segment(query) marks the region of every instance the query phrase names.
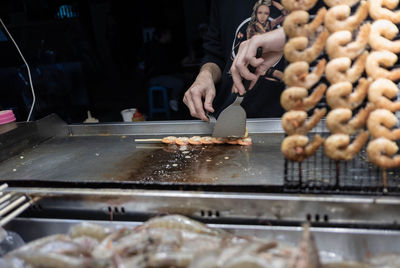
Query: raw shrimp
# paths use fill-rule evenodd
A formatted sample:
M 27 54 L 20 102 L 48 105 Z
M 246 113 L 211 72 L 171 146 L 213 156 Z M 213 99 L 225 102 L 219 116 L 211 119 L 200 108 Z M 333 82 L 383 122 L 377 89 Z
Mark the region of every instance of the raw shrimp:
M 386 20 L 377 20 L 372 24 L 371 28 L 371 32 L 369 38 L 369 43 L 372 48 L 376 50 L 386 50 L 390 51 L 394 53 L 400 53 L 400 40 L 392 41 L 397 35 L 399 31 L 396 25 L 390 21 Z
M 300 243 L 296 252 L 290 260 L 288 265 L 284 267 L 299 268 L 310 267 L 322 267 L 322 265 L 319 256 L 319 251 L 316 244 L 315 239 L 313 235 L 310 230 L 310 225 L 311 224 L 307 223 L 303 225 L 303 229 L 302 239 Z
M 362 148 L 367 141 L 369 136 L 368 131 L 361 130 L 360 132 L 353 142 L 350 145 L 350 136 L 346 134 L 333 134 L 327 138 L 324 144 L 325 154 L 330 158 L 334 160 L 351 160 Z
M 372 136 L 376 137 L 384 137 L 391 140 L 396 140 L 400 139 L 400 128 L 395 129 L 390 131 L 391 128 L 395 127 L 398 122 L 397 117 L 393 113 L 388 110 L 384 109 L 377 109 L 370 114 L 367 123 L 368 130 L 370 131 Z
M 301 61 L 305 61 L 309 63 L 313 62 L 320 54 L 323 50 L 324 46 L 329 35 L 329 32 L 325 29 L 316 39 L 312 46 L 308 47 L 309 41 L 307 37 L 298 37 L 292 38 L 288 41 L 284 47 L 284 55 L 286 59 L 290 62 Z
M 347 82 L 355 83 L 361 76 L 364 71 L 366 63 L 367 58 L 369 53 L 366 51 L 359 56 L 351 67 L 351 60 L 347 57 L 342 57 L 333 59 L 329 61 L 326 67 L 325 71 L 325 75 L 328 81 L 332 84 L 340 82 L 349 81 Z
M 325 108 L 321 109 L 315 109 L 313 115 L 306 121 L 307 117 L 307 113 L 303 111 L 291 111 L 287 112 L 283 115 L 281 124 L 286 133 L 290 135 L 297 134 L 305 135 L 307 133 L 316 126 L 319 121 L 325 116 L 327 110 Z
M 75 238 L 85 236 L 94 238 L 100 241 L 110 234 L 111 230 L 107 228 L 100 225 L 84 222 L 83 223 L 75 225 L 70 229 L 69 234 L 70 238 Z
M 296 86 L 299 87 L 303 87 L 309 89 L 312 87 L 320 80 L 325 68 L 326 60 L 322 58 L 318 63 L 314 70 L 309 73 L 309 64 L 304 61 L 296 62 L 292 63 L 285 68 L 284 73 L 283 79 L 286 85 L 290 87 Z
M 395 155 L 399 148 L 396 143 L 388 139 L 381 137 L 369 142 L 366 150 L 369 160 L 376 165 L 382 168 L 395 168 L 400 166 L 400 154 Z
M 329 9 L 325 16 L 325 22 L 324 24 L 330 32 L 342 31 L 345 30 L 353 32 L 368 16 L 368 3 L 365 1 L 361 1 L 360 5 L 354 15 L 351 15 L 351 8 L 347 5 L 338 5 L 333 7 Z
M 326 42 L 326 51 L 330 59 L 341 57 L 348 57 L 351 59 L 353 59 L 360 55 L 365 49 L 367 44 L 368 44 L 368 40 L 370 32 L 370 23 L 366 23 L 360 27 L 360 30 L 357 36 L 355 41 L 352 41 L 352 33 L 349 31 L 339 31 L 334 33 L 330 35 Z
M 399 1 L 398 0 L 392 1 L 394 0 L 369 0 L 369 14 L 374 20 L 385 19 L 390 21 L 396 24 L 400 23 L 400 11 L 392 11 L 392 9 L 396 8 L 398 5 Z M 386 8 L 382 7 L 384 6 L 388 7 Z
M 281 145 L 281 150 L 284 156 L 288 159 L 293 161 L 300 162 L 314 154 L 317 149 L 321 146 L 324 140 L 321 136 L 317 134 L 314 139 L 310 144 L 307 136 L 295 134 L 287 137 L 284 139 Z
M 327 103 L 332 109 L 339 108 L 345 108 L 354 109 L 361 105 L 367 95 L 369 85 L 370 85 L 371 81 L 370 79 L 360 78 L 359 83 L 353 93 L 353 87 L 352 83 L 348 82 L 342 82 L 331 85 L 328 89 L 326 95 L 326 99 Z
M 289 11 L 302 10 L 308 10 L 312 8 L 316 3 L 319 0 L 282 0 L 281 3 L 285 9 Z
M 352 110 L 345 108 L 338 108 L 334 109 L 328 113 L 326 120 L 326 125 L 330 132 L 334 134 L 339 133 L 352 135 L 359 129 L 363 127 L 370 113 L 374 109 L 374 105 L 368 104 L 365 108 L 360 110 L 356 116 L 352 119 Z
M 304 88 L 298 87 L 291 87 L 284 90 L 281 95 L 280 101 L 283 108 L 288 111 L 291 110 L 302 110 L 307 111 L 311 109 L 320 101 L 324 94 L 327 87 L 325 84 L 320 84 L 308 97 L 308 90 Z
M 396 54 L 392 52 L 388 51 L 374 51 L 369 54 L 367 59 L 366 66 L 366 74 L 374 79 L 385 78 L 395 81 L 400 79 L 400 68 L 393 69 L 390 71 L 379 66 L 383 65 L 385 67 L 391 67 L 397 62 L 398 58 Z
M 383 78 L 381 78 L 374 81 L 370 86 L 368 90 L 368 98 L 370 102 L 375 104 L 376 108 L 383 108 L 389 110 L 393 112 L 400 110 L 400 101 L 396 102 L 391 100 L 397 96 L 399 90 L 396 84 L 390 80 Z
M 173 229 L 186 230 L 197 233 L 212 235 L 217 235 L 226 234 L 224 231 L 215 229 L 208 228 L 207 226 L 201 223 L 181 215 L 167 215 L 169 216 L 159 217 L 153 218 L 141 225 L 137 227 L 137 230 L 152 228 L 158 228 Z
M 339 5 L 345 5 L 352 6 L 359 2 L 361 0 L 324 0 L 325 4 L 329 6 L 329 7 L 333 7 Z
M 283 27 L 286 34 L 289 38 L 292 38 L 302 36 L 307 37 L 315 33 L 318 27 L 323 23 L 326 12 L 326 8 L 322 8 L 318 10 L 318 11 L 315 17 L 312 22 L 308 23 L 309 21 L 309 15 L 307 11 L 300 10 L 294 11 L 288 15 L 285 19 L 283 23 Z

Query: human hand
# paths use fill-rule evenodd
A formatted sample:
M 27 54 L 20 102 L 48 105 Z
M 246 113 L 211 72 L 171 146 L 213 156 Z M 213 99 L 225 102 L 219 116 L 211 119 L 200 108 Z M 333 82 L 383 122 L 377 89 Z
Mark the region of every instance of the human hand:
M 198 118 L 205 121 L 209 121 L 209 119 L 206 115 L 205 110 L 212 113 L 215 111 L 212 106 L 212 102 L 215 96 L 216 92 L 214 82 L 210 73 L 204 72 L 200 72 L 195 81 L 187 91 L 184 95 L 183 101 L 189 109 L 191 116 Z M 204 99 L 204 109 L 203 106 L 203 97 Z
M 242 78 L 251 81 L 249 89 L 252 89 L 257 81 L 260 75 L 265 74 L 267 70 L 280 60 L 282 56 L 283 47 L 285 42 L 285 35 L 282 28 L 259 35 L 255 35 L 250 39 L 241 43 L 239 50 L 234 60 L 230 69 L 234 83 L 232 88 L 232 92 L 241 94 L 242 95 L 246 92 L 242 82 Z M 256 54 L 259 47 L 262 47 L 263 53 L 261 58 L 256 58 Z M 248 68 L 249 64 L 255 68 L 255 72 L 251 73 Z

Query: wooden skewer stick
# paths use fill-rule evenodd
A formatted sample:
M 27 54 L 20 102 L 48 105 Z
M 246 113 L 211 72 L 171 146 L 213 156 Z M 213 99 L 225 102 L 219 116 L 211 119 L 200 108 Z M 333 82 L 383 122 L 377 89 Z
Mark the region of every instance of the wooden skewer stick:
M 135 139 L 135 143 L 162 143 L 162 139 Z
M 382 170 L 383 186 L 383 192 L 387 193 L 385 192 L 389 191 L 387 189 L 387 173 L 386 169 L 384 169 Z

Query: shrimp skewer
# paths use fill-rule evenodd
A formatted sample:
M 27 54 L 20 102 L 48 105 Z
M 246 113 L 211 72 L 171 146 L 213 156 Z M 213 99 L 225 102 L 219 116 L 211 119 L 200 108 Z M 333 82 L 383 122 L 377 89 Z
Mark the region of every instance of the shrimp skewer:
M 326 112 L 326 108 L 321 109 L 315 109 L 313 115 L 306 121 L 307 117 L 307 113 L 303 111 L 291 111 L 287 112 L 283 115 L 281 124 L 286 133 L 290 135 L 297 134 L 305 135 L 307 133 L 316 126 L 321 119 L 325 116 Z
M 284 139 L 281 145 L 281 150 L 283 154 L 287 159 L 298 162 L 301 162 L 308 157 L 314 154 L 317 149 L 321 146 L 324 140 L 320 135 L 316 135 L 311 143 L 309 143 L 309 138 L 306 136 L 296 134 L 296 135 L 289 136 Z
M 394 53 L 400 53 L 400 40 L 394 41 L 390 41 L 396 37 L 399 31 L 396 25 L 390 21 L 386 20 L 377 20 L 372 24 L 371 28 L 371 32 L 369 38 L 369 43 L 372 48 L 376 50 L 386 50 L 390 51 Z
M 376 165 L 382 168 L 395 168 L 400 166 L 400 155 L 394 155 L 399 149 L 395 142 L 382 137 L 374 140 L 369 143 L 366 150 L 369 160 Z
M 328 81 L 332 84 L 340 82 L 349 81 L 347 82 L 355 83 L 361 76 L 365 68 L 367 58 L 369 53 L 366 51 L 358 57 L 351 67 L 351 60 L 347 57 L 342 57 L 333 59 L 326 64 L 325 74 Z
M 334 134 L 338 133 L 347 134 L 351 135 L 355 133 L 356 131 L 364 126 L 370 113 L 374 108 L 374 106 L 370 104 L 366 106 L 366 108 L 361 110 L 356 116 L 352 118 L 352 111 L 347 108 L 339 108 L 335 109 L 328 113 L 326 120 L 326 125 L 330 132 Z
M 309 89 L 315 85 L 321 78 L 325 68 L 326 60 L 322 58 L 318 63 L 314 70 L 309 73 L 309 64 L 304 61 L 296 62 L 292 63 L 285 68 L 284 73 L 283 79 L 286 85 L 290 87 L 296 86 L 297 87 L 303 87 Z
M 298 37 L 292 38 L 288 41 L 284 47 L 284 55 L 286 59 L 290 62 L 303 61 L 310 63 L 314 61 L 320 54 L 322 52 L 329 34 L 327 30 L 324 30 L 317 38 L 312 46 L 308 47 L 309 41 L 307 37 Z
M 323 23 L 326 12 L 326 8 L 322 8 L 318 10 L 318 11 L 315 17 L 312 22 L 308 23 L 309 19 L 309 15 L 308 12 L 301 10 L 294 11 L 289 14 L 285 19 L 283 23 L 283 27 L 286 34 L 289 38 L 292 38 L 302 36 L 307 37 L 314 33 L 317 29 Z
M 391 67 L 397 62 L 398 58 L 396 54 L 392 52 L 388 51 L 375 51 L 370 53 L 367 59 L 366 66 L 366 74 L 374 79 L 385 78 L 395 81 L 400 79 L 400 68 L 393 69 L 390 71 L 379 66 L 383 65 L 383 66 L 387 67 Z
M 389 80 L 384 78 L 380 78 L 373 82 L 370 86 L 368 90 L 368 98 L 371 103 L 374 103 L 377 108 L 383 108 L 393 112 L 400 110 L 400 102 L 395 102 L 391 100 L 397 96 L 399 90 L 396 84 Z
M 334 134 L 327 138 L 324 145 L 325 152 L 328 157 L 334 160 L 351 160 L 362 148 L 367 141 L 369 136 L 368 131 L 360 131 L 359 135 L 358 135 L 354 141 L 350 145 L 350 139 L 349 135 L 345 134 Z
M 359 2 L 361 0 L 324 0 L 325 4 L 326 4 L 330 7 L 333 7 L 339 5 L 343 5 L 352 6 Z
M 371 27 L 369 23 L 367 23 L 360 27 L 360 30 L 355 41 L 352 42 L 352 33 L 349 31 L 339 31 L 334 33 L 330 35 L 326 42 L 326 51 L 330 59 L 341 57 L 348 57 L 351 59 L 353 59 L 360 55 L 365 49 L 367 45 Z
M 348 82 L 341 82 L 330 86 L 327 91 L 326 95 L 326 99 L 328 104 L 332 109 L 341 108 L 345 108 L 354 109 L 361 105 L 363 101 L 367 95 L 369 84 L 370 86 L 371 80 L 369 79 L 361 78 L 356 88 L 353 93 L 353 87 L 352 83 Z
M 308 10 L 312 8 L 316 4 L 318 0 L 282 0 L 281 3 L 285 9 L 289 11 L 302 10 Z
M 350 15 L 351 13 L 351 8 L 347 5 L 339 5 L 331 7 L 328 11 L 325 16 L 325 21 L 324 25 L 327 27 L 330 32 L 343 31 L 341 30 L 353 31 L 367 18 L 368 14 L 368 3 L 362 0 L 354 15 Z
M 390 21 L 396 24 L 400 22 L 400 11 L 394 11 L 390 10 L 393 9 L 397 6 L 399 1 L 378 0 L 369 0 L 369 14 L 374 20 L 385 19 Z M 381 7 L 384 5 L 389 8 L 387 8 Z
M 307 111 L 311 109 L 320 101 L 324 94 L 327 87 L 325 84 L 320 84 L 308 97 L 308 90 L 304 88 L 298 87 L 294 87 L 288 88 L 283 91 L 281 95 L 281 104 L 284 109 L 288 111 L 291 110 L 302 110 Z
M 368 129 L 374 137 L 384 137 L 391 140 L 396 140 L 400 139 L 400 128 L 392 130 L 389 129 L 395 127 L 398 122 L 397 117 L 391 112 L 385 109 L 377 109 L 371 113 L 367 121 L 367 125 Z

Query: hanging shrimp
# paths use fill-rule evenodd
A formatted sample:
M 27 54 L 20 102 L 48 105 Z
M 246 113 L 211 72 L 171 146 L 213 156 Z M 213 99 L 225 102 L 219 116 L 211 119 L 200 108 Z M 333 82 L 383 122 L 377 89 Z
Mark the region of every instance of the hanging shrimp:
M 394 155 L 399 149 L 396 143 L 392 141 L 382 137 L 369 142 L 366 150 L 369 160 L 376 165 L 382 168 L 395 168 L 400 166 L 400 155 Z
M 398 5 L 399 1 L 398 0 L 392 1 L 394 0 L 369 0 L 369 14 L 374 20 L 385 19 L 390 21 L 396 24 L 400 23 L 400 11 L 392 11 L 392 9 L 396 8 Z M 386 8 L 382 7 L 384 6 L 388 7 Z
M 296 86 L 299 87 L 303 87 L 309 89 L 315 85 L 321 78 L 325 68 L 326 60 L 322 58 L 312 72 L 309 73 L 309 64 L 304 61 L 296 62 L 292 63 L 285 68 L 284 73 L 283 79 L 286 85 L 290 87 Z
M 355 41 L 352 41 L 352 33 L 349 31 L 339 31 L 334 33 L 330 35 L 326 42 L 326 51 L 330 59 L 341 57 L 348 57 L 351 59 L 353 59 L 360 55 L 365 49 L 368 43 L 368 39 L 370 32 L 370 25 L 371 24 L 367 23 L 360 27 L 360 30 L 357 36 Z
M 281 145 L 281 150 L 284 156 L 288 159 L 293 161 L 300 162 L 314 154 L 317 149 L 321 146 L 324 140 L 321 136 L 317 134 L 314 139 L 310 144 L 308 137 L 303 135 L 296 135 L 287 136 L 283 141 Z
M 377 109 L 370 114 L 367 123 L 368 130 L 370 131 L 372 136 L 376 137 L 384 137 L 391 140 L 396 140 L 400 139 L 400 128 L 390 130 L 397 125 L 398 121 L 397 117 L 391 112 L 385 109 Z
M 316 4 L 318 0 L 282 0 L 281 3 L 285 9 L 289 11 L 302 10 L 308 10 L 312 8 Z
M 372 79 L 361 78 L 353 93 L 353 87 L 352 83 L 348 82 L 342 82 L 331 85 L 328 89 L 326 95 L 327 104 L 333 109 L 338 108 L 345 108 L 354 109 L 361 105 L 367 95 L 369 85 L 370 85 Z
M 385 67 L 391 67 L 397 62 L 398 58 L 396 54 L 392 52 L 388 51 L 374 51 L 369 54 L 367 59 L 366 66 L 366 74 L 374 79 L 385 78 L 395 81 L 400 79 L 400 68 L 396 68 L 391 70 L 390 71 L 381 67 L 381 65 Z
M 320 120 L 325 116 L 326 112 L 326 107 L 321 109 L 315 109 L 313 115 L 307 120 L 306 120 L 308 116 L 306 112 L 302 111 L 290 111 L 285 113 L 282 118 L 281 124 L 286 133 L 290 135 L 297 134 L 305 135 L 306 134 L 317 125 Z
M 339 5 L 343 5 L 352 6 L 359 2 L 361 0 L 324 0 L 325 4 L 326 4 L 330 7 L 333 7 Z
M 352 118 L 353 114 L 351 109 L 345 108 L 338 108 L 334 109 L 328 113 L 326 120 L 326 125 L 329 131 L 334 134 L 339 133 L 352 135 L 359 129 L 363 127 L 370 113 L 374 108 L 374 104 L 368 104 L 365 108 L 360 110 L 357 115 Z
M 318 11 L 315 17 L 312 22 L 308 23 L 309 21 L 309 15 L 307 11 L 299 10 L 291 12 L 285 19 L 283 23 L 283 27 L 286 34 L 289 38 L 299 37 L 300 36 L 307 37 L 311 35 L 316 31 L 318 27 L 322 25 L 326 12 L 326 8 L 322 8 L 318 10 Z
M 395 24 L 388 20 L 377 20 L 372 24 L 371 28 L 371 32 L 369 38 L 369 43 L 372 48 L 376 50 L 386 50 L 390 51 L 394 53 L 400 53 L 400 40 L 392 41 L 397 35 L 399 31 Z
M 370 86 L 368 90 L 368 98 L 370 102 L 375 104 L 376 108 L 383 108 L 393 112 L 400 110 L 400 101 L 395 102 L 395 101 L 390 100 L 398 96 L 397 95 L 399 90 L 396 84 L 390 80 L 383 78 L 379 78 L 373 82 Z
M 367 141 L 369 136 L 368 131 L 360 131 L 360 132 L 353 142 L 350 145 L 350 136 L 346 134 L 334 134 L 327 138 L 324 144 L 325 154 L 330 158 L 334 160 L 351 160 L 362 148 Z
M 355 83 L 361 76 L 364 71 L 366 63 L 367 58 L 369 54 L 366 50 L 364 53 L 359 56 L 351 67 L 351 60 L 347 57 L 343 57 L 337 58 L 330 60 L 326 66 L 325 71 L 325 75 L 327 79 L 331 84 L 348 81 L 348 82 Z
M 354 14 L 355 15 L 351 15 L 351 8 L 347 5 L 339 5 L 331 7 L 328 11 L 325 16 L 325 20 L 324 24 L 328 29 L 331 32 L 341 31 L 345 30 L 353 32 L 368 16 L 368 4 L 366 1 L 362 1 Z
M 304 88 L 298 87 L 292 87 L 285 89 L 282 93 L 280 98 L 282 107 L 287 111 L 292 110 L 302 110 L 307 111 L 311 109 L 320 101 L 324 94 L 327 87 L 325 84 L 320 84 L 308 97 L 308 90 Z
M 322 52 L 329 34 L 328 30 L 324 30 L 317 38 L 313 44 L 308 48 L 309 42 L 308 37 L 298 37 L 292 38 L 288 41 L 284 47 L 284 55 L 286 59 L 290 62 L 303 61 L 310 63 L 314 61 L 320 54 Z

